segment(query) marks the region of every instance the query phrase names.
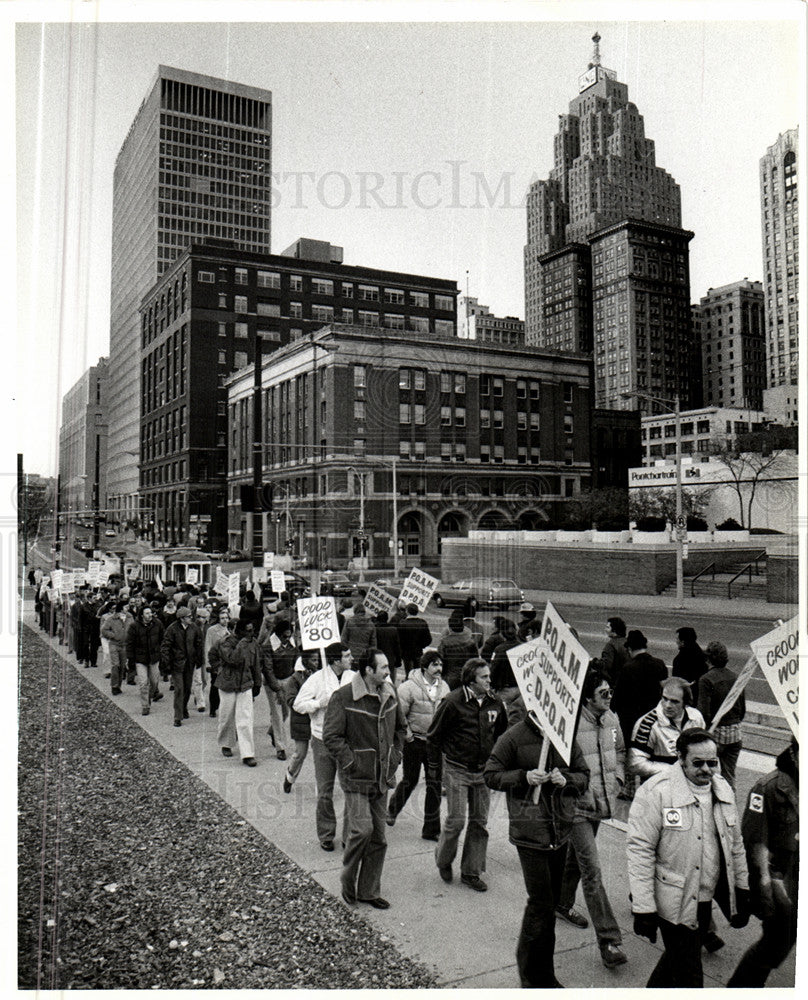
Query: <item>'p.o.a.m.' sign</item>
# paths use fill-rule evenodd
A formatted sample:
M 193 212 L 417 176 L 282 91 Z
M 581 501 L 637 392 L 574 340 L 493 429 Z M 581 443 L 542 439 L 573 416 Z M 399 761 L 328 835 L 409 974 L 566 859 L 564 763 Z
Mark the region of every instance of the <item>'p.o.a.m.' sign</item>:
M 335 602 L 333 597 L 318 596 L 307 598 L 301 598 L 296 601 L 301 639 L 301 645 L 304 650 L 323 648 L 339 640 L 340 635 Z

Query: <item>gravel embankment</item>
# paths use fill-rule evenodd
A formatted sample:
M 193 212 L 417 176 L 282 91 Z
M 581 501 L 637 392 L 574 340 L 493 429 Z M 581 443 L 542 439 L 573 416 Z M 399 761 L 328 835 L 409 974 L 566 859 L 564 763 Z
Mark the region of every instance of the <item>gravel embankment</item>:
M 422 988 L 436 985 L 431 971 L 402 956 L 386 938 L 329 894 L 260 834 L 49 649 L 32 630 L 25 628 L 20 668 L 19 737 L 19 810 L 18 985 L 20 989 L 359 988 Z

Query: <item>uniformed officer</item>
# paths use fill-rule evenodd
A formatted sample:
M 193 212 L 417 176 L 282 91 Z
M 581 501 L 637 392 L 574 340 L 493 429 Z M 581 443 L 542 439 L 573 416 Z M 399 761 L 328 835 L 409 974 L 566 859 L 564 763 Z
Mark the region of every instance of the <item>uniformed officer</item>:
M 799 803 L 798 798 L 798 743 L 793 738 L 791 744 L 777 757 L 775 769 L 754 785 L 749 796 L 742 823 L 742 832 L 749 866 L 752 910 L 762 920 L 763 936 L 746 952 L 728 983 L 729 987 L 763 987 L 772 969 L 779 967 L 795 945 L 797 932 Z

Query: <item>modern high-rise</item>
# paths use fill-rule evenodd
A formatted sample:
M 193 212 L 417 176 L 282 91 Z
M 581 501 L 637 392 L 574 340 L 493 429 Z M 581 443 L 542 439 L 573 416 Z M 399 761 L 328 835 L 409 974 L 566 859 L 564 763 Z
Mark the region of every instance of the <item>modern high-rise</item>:
M 109 454 L 107 484 L 110 505 L 122 518 L 134 515 L 137 509 L 140 419 L 140 306 L 142 298 L 190 243 L 208 236 L 229 240 L 241 250 L 268 254 L 270 247 L 271 161 L 271 92 L 160 65 L 154 82 L 135 117 L 116 160 L 113 193 L 109 383 Z M 168 312 L 173 288 L 166 289 Z
M 777 140 L 760 160 L 761 218 L 766 324 L 767 385 L 771 387 L 798 383 L 798 286 L 799 282 L 798 187 L 798 129 L 793 129 L 779 135 Z
M 678 395 L 685 406 L 700 404 L 700 367 L 690 319 L 688 245 L 694 234 L 681 228 L 680 188 L 667 172 L 656 165 L 654 142 L 646 138 L 643 118 L 628 97 L 628 88 L 600 63 L 599 35 L 595 33 L 593 58 L 579 81 L 579 93 L 561 118 L 554 144 L 554 165 L 548 178 L 532 184 L 527 198 L 527 241 L 524 252 L 527 343 L 553 350 L 593 352 L 596 407 L 646 409 L 648 404 L 624 398 L 626 393 L 637 392 L 672 398 Z
M 704 407 L 745 407 L 755 410 L 763 409 L 763 392 L 766 386 L 763 289 L 761 283 L 746 279 L 718 288 L 710 288 L 699 304 L 692 307 L 694 330 L 701 347 Z

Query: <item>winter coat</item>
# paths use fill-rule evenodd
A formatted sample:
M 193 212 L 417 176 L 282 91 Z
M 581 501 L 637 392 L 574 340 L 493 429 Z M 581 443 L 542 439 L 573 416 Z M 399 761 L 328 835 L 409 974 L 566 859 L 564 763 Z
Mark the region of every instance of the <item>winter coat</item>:
M 585 704 L 582 708 L 576 736 L 576 741 L 581 750 L 589 772 L 589 784 L 578 800 L 576 808 L 576 819 L 599 820 L 614 817 L 617 797 L 621 786 L 625 781 L 625 763 L 626 751 L 622 732 L 617 717 L 609 709 L 598 717 Z
M 221 692 L 243 692 L 251 689 L 260 691 L 261 682 L 260 652 L 256 639 L 239 638 L 231 633 L 217 647 L 218 668 L 215 685 Z
M 337 762 L 343 791 L 370 794 L 375 791 L 383 792 L 395 786 L 395 774 L 402 757 L 402 750 L 406 728 L 394 688 L 386 682 L 375 695 L 370 694 L 361 675 L 355 674 L 350 683 L 342 686 L 331 697 L 326 710 L 323 731 L 323 743 Z
M 432 639 L 430 630 L 425 620 L 417 616 L 407 617 L 397 624 L 402 660 L 412 662 L 418 660 L 427 646 L 431 643 Z
M 273 691 L 277 692 L 281 690 L 280 683 L 292 675 L 295 663 L 301 654 L 301 650 L 292 643 L 281 645 L 274 649 L 268 641 L 260 647 L 262 656 L 262 673 L 265 685 Z
M 605 670 L 613 687 L 616 685 L 625 666 L 631 662 L 631 657 L 625 646 L 625 637 L 611 637 L 603 648 L 600 658 L 604 665 Z
M 505 637 L 503 633 L 499 631 L 494 631 L 484 642 L 480 650 L 479 655 L 484 659 L 490 662 L 497 647 L 505 641 Z
M 161 645 L 164 631 L 162 625 L 157 618 L 153 618 L 147 626 L 141 619 L 133 622 L 128 629 L 126 639 L 126 650 L 129 667 L 133 670 L 136 663 L 149 665 L 159 663 Z
M 281 686 L 283 698 L 290 710 L 289 724 L 290 736 L 292 740 L 304 742 L 310 741 L 311 725 L 309 716 L 294 710 L 294 702 L 305 681 L 311 676 L 312 671 L 302 665 L 302 661 L 297 662 L 301 665 L 296 667 L 291 676 L 282 682 Z
M 210 655 L 212 648 L 220 643 L 229 633 L 228 627 L 216 622 L 210 626 L 204 636 L 203 651 L 203 660 L 206 665 L 211 665 Z
M 643 781 L 665 769 L 675 763 L 678 757 L 675 745 L 678 738 L 684 730 L 692 728 L 704 728 L 704 721 L 700 711 L 691 707 L 686 707 L 680 724 L 675 723 L 664 715 L 660 702 L 656 707 L 647 713 L 635 723 L 629 754 L 629 766 L 631 773 L 639 776 Z
M 427 693 L 428 685 L 423 672 L 419 669 L 412 671 L 406 681 L 401 684 L 398 690 L 398 698 L 407 727 L 407 736 L 425 739 L 438 705 L 445 696 L 449 694 L 449 685 L 440 677 L 437 682 L 438 687 L 436 700 L 432 700 Z
M 660 683 L 668 678 L 668 671 L 664 662 L 645 652 L 639 652 L 625 665 L 614 687 L 614 693 L 611 703 L 611 709 L 619 718 L 626 744 L 630 743 L 634 724 L 642 716 L 658 704 L 661 691 Z
M 106 639 L 119 648 L 124 648 L 126 644 L 128 630 L 134 623 L 133 618 L 128 613 L 123 620 L 117 612 L 106 618 L 100 628 L 100 633 L 101 637 Z
M 245 602 L 241 607 L 239 613 L 239 621 L 254 625 L 256 635 L 259 633 L 264 617 L 263 609 L 260 603 L 255 600 L 251 602 Z
M 391 672 L 392 674 L 401 664 L 401 650 L 398 633 L 398 629 L 393 625 L 376 623 L 376 642 L 377 648 L 387 656 Z
M 628 875 L 634 913 L 655 913 L 668 922 L 697 929 L 697 909 L 701 875 L 699 863 L 702 853 L 698 800 L 678 761 L 650 779 L 637 790 L 629 815 L 626 845 L 628 862 Z M 728 918 L 737 912 L 735 889 L 748 889 L 747 864 L 733 792 L 728 783 L 718 775 L 712 775 L 713 811 L 720 849 L 721 871 L 714 898 Z
M 708 728 L 736 679 L 736 674 L 726 666 L 721 668 L 713 667 L 700 677 L 698 684 L 697 704 Z M 739 724 L 745 716 L 745 697 L 742 691 L 735 703 L 719 720 L 719 727 Z
M 550 771 L 557 767 L 568 782 L 562 789 L 548 781 L 541 786 L 531 786 L 527 780 L 527 772 L 538 767 L 544 736 L 532 719 L 528 718 L 509 728 L 497 741 L 486 763 L 483 776 L 488 788 L 506 792 L 509 820 L 509 839 L 514 845 L 541 850 L 553 850 L 566 843 L 571 829 L 579 796 L 586 789 L 589 773 L 580 747 L 574 741 L 568 767 L 553 746 L 549 747 L 545 770 Z M 533 802 L 536 787 L 542 788 L 537 802 Z
M 203 658 L 203 645 L 201 631 L 194 623 L 190 623 L 185 629 L 179 621 L 174 621 L 165 631 L 161 646 L 161 669 L 167 672 L 180 672 L 202 666 Z
M 491 683 L 493 691 L 498 691 L 518 686 L 516 681 L 507 651 L 516 647 L 521 642 L 516 638 L 504 640 L 494 651 L 491 662 Z
M 451 690 L 461 685 L 462 668 L 467 660 L 478 656 L 478 651 L 476 643 L 470 631 L 464 628 L 458 632 L 450 630 L 441 637 L 437 647 L 437 651 L 443 663 L 444 671 L 444 679 Z
M 346 619 L 340 638 L 343 644 L 349 646 L 352 655 L 356 660 L 365 653 L 367 649 L 376 646 L 376 626 L 367 615 L 355 613 Z
M 486 694 L 481 704 L 469 688 L 464 685 L 449 693 L 439 704 L 427 734 L 430 750 L 442 753 L 450 764 L 476 773 L 481 772 L 497 739 L 507 727 L 507 715 L 502 702 L 491 694 Z
M 328 664 L 314 673 L 305 681 L 293 703 L 294 711 L 310 716 L 311 734 L 313 738 L 323 740 L 323 725 L 327 706 L 331 697 L 335 691 L 352 680 L 355 674 L 353 670 L 345 670 L 339 678 Z
M 693 693 L 695 697 L 698 679 L 708 670 L 708 664 L 704 653 L 698 643 L 683 646 L 677 653 L 673 660 L 671 676 L 678 676 L 688 681 L 693 687 Z

